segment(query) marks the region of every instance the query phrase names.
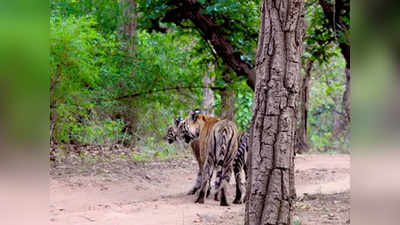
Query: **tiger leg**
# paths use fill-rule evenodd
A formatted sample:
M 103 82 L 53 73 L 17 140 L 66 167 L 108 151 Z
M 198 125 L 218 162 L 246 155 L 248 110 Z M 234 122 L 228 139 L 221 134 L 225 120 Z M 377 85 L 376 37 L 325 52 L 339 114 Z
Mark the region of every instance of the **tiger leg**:
M 227 165 L 223 171 L 222 175 L 220 191 L 219 190 L 220 198 L 220 205 L 223 206 L 229 206 L 227 199 L 229 182 L 230 182 L 230 178 L 232 173 L 232 165 Z
M 229 183 L 232 172 L 232 158 L 230 155 L 226 157 L 224 156 L 226 155 L 224 151 L 220 151 L 218 155 L 219 155 L 219 157 L 217 165 L 217 174 L 215 184 L 217 192 L 215 195 L 215 200 L 219 200 L 221 206 L 227 206 L 229 205 L 227 200 L 228 190 Z
M 202 163 L 203 165 L 200 155 L 200 149 L 199 142 L 198 140 L 194 140 L 190 143 L 191 149 L 192 147 L 192 152 L 197 162 L 198 166 L 198 171 L 195 183 L 193 187 L 188 193 L 188 195 L 192 195 L 195 194 L 200 187 L 201 186 L 202 168 Z
M 214 200 L 216 201 L 220 201 L 220 194 L 221 194 L 220 190 L 221 184 L 223 180 L 223 174 L 225 158 L 226 144 L 225 138 L 220 138 L 222 139 L 218 140 L 217 139 L 218 143 L 216 146 L 216 172 L 216 176 L 215 180 L 214 185 L 216 192 L 214 196 Z
M 247 162 L 246 162 L 243 167 L 244 173 L 245 173 L 244 192 L 241 192 L 245 194 L 244 195 L 243 202 L 245 202 L 247 198 L 246 194 L 247 192 L 246 187 L 247 189 L 248 179 L 248 173 Z
M 246 163 L 245 165 L 244 163 L 243 168 L 245 175 L 245 179 L 247 183 L 248 177 L 248 172 L 247 168 L 248 170 Z
M 206 195 L 206 198 L 208 198 L 211 193 L 211 179 L 213 175 L 213 171 L 214 171 L 212 168 L 211 175 L 211 176 L 208 182 L 208 184 L 209 182 L 208 187 Z
M 196 181 L 193 187 L 188 193 L 188 195 L 194 195 L 200 187 L 201 185 L 201 180 L 202 174 L 200 169 L 197 174 Z
M 243 203 L 242 198 L 244 191 L 245 193 L 244 185 L 242 177 L 242 171 L 241 167 L 239 167 L 236 163 L 233 168 L 235 177 L 236 185 L 236 193 L 235 198 L 233 202 L 235 204 L 239 204 Z
M 204 199 L 205 199 L 209 184 L 209 180 L 211 179 L 212 175 L 213 168 L 212 168 L 214 164 L 213 165 L 213 160 L 212 156 L 207 156 L 205 163 L 203 166 L 202 176 L 200 189 L 199 190 L 198 196 L 195 202 L 196 203 L 204 204 Z
M 215 201 L 219 201 L 220 200 L 219 195 L 219 188 L 221 183 L 221 179 L 222 171 L 223 170 L 219 169 L 216 174 L 216 177 L 214 183 L 215 190 L 214 199 Z
M 229 183 L 232 172 L 232 168 L 233 160 L 237 150 L 237 137 L 234 132 L 229 129 L 222 129 L 220 137 L 218 140 L 218 144 L 216 146 L 216 162 L 217 170 L 216 189 L 219 193 L 220 205 L 223 206 L 227 206 L 229 205 L 227 200 L 228 190 Z

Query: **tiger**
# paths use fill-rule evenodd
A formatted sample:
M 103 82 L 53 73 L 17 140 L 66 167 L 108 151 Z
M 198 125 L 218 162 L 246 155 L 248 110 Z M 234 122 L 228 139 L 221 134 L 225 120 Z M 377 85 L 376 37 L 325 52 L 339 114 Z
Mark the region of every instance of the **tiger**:
M 179 118 L 177 118 L 173 120 L 173 124 L 167 127 L 167 133 L 165 137 L 169 144 L 173 144 L 172 143 L 178 140 L 179 136 L 177 134 L 177 130 L 178 126 L 182 121 L 183 123 L 183 118 L 177 117 Z
M 230 179 L 232 173 L 233 161 L 236 155 L 238 146 L 238 131 L 234 122 L 227 120 L 201 114 L 200 110 L 193 110 L 180 126 L 179 130 L 180 130 L 186 143 L 189 143 L 191 140 L 199 138 L 200 144 L 200 157 L 205 153 L 205 160 L 202 170 L 201 185 L 195 203 L 203 204 L 207 193 L 209 182 L 212 176 L 214 168 L 216 171 L 215 187 L 221 206 L 228 206 L 227 195 L 228 187 Z
M 193 139 L 195 140 L 191 140 L 190 144 L 189 144 L 192 150 L 192 152 L 198 165 L 198 170 L 196 180 L 194 186 L 189 190 L 188 195 L 194 195 L 199 188 L 200 188 L 202 173 L 202 169 L 204 162 L 204 158 L 200 158 L 202 157 L 200 156 L 205 154 L 200 154 L 200 143 L 198 139 Z M 179 125 L 183 123 L 184 119 L 180 117 L 174 119 L 172 126 L 171 124 L 167 129 L 167 133 L 166 138 L 169 144 L 171 144 L 176 141 L 181 141 L 181 136 L 178 131 L 178 129 Z
M 245 188 L 247 183 L 248 174 L 247 173 L 247 164 L 248 146 L 248 142 L 249 136 L 248 132 L 241 132 L 238 137 L 238 148 L 236 154 L 236 155 L 233 161 L 233 171 L 235 179 L 236 189 L 235 197 L 233 203 L 234 204 L 241 204 L 243 203 L 245 199 L 244 194 L 246 190 Z M 216 191 L 214 200 L 219 201 L 218 192 L 217 193 Z M 244 176 L 245 180 L 243 182 L 243 177 L 242 173 L 244 170 Z M 209 194 L 208 192 L 207 197 Z
M 238 149 L 235 157 L 233 163 L 233 168 L 236 184 L 236 189 L 235 200 L 232 202 L 235 204 L 239 204 L 243 203 L 243 194 L 245 190 L 245 185 L 242 179 L 242 170 L 245 174 L 245 182 L 247 182 L 247 166 L 248 142 L 249 135 L 248 132 L 241 132 L 238 138 Z M 197 162 L 198 166 L 198 171 L 195 185 L 187 194 L 192 195 L 196 193 L 200 186 L 202 165 L 204 164 L 204 158 L 205 154 L 202 154 L 203 158 L 200 157 L 200 153 L 199 140 L 195 139 L 190 142 L 191 149 L 194 156 Z M 183 124 L 184 118 L 179 117 L 173 120 L 173 124 L 167 128 L 167 133 L 166 138 L 170 144 L 176 141 L 180 141 L 181 137 L 179 130 L 179 126 Z M 215 193 L 215 200 L 218 200 L 218 193 Z M 210 186 L 206 196 L 210 195 Z

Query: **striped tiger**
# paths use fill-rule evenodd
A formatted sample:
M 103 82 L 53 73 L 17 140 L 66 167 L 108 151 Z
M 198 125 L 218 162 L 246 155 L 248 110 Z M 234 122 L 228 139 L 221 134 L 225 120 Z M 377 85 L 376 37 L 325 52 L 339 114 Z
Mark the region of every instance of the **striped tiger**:
M 198 203 L 203 204 L 207 193 L 209 182 L 212 176 L 214 168 L 216 169 L 216 178 L 215 182 L 216 196 L 219 195 L 220 205 L 223 206 L 228 206 L 227 196 L 228 186 L 232 172 L 233 163 L 238 147 L 238 133 L 236 125 L 232 121 L 226 120 L 220 120 L 219 118 L 208 116 L 201 114 L 199 110 L 193 110 L 180 126 L 179 130 L 182 132 L 183 137 L 187 143 L 196 138 L 199 138 L 200 142 L 200 154 L 205 154 L 205 161 L 202 170 L 201 184 L 197 198 L 195 202 Z
M 183 123 L 183 118 L 179 117 L 173 120 L 173 124 L 171 125 L 167 128 L 167 132 L 166 137 L 165 137 L 169 144 L 170 144 L 178 140 L 179 136 L 177 135 L 178 127 L 180 123 Z
M 204 162 L 204 158 L 200 158 L 200 143 L 198 139 L 195 139 L 190 141 L 190 147 L 198 165 L 198 170 L 196 180 L 194 185 L 187 194 L 191 195 L 195 194 L 198 189 L 200 188 L 202 173 L 202 169 Z M 167 129 L 167 133 L 166 138 L 169 144 L 171 144 L 176 141 L 182 142 L 181 141 L 181 135 L 179 134 L 178 127 L 184 122 L 184 118 L 179 117 L 175 119 L 174 120 L 172 125 L 170 125 Z

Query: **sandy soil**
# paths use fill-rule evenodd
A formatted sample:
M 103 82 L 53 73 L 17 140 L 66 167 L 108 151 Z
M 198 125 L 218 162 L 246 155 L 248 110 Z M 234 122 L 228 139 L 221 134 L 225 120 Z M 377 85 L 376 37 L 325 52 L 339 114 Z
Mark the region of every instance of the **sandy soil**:
M 189 196 L 185 194 L 193 185 L 196 171 L 196 165 L 191 158 L 165 162 L 156 162 L 144 164 L 129 164 L 119 167 L 118 171 L 109 171 L 105 173 L 79 173 L 61 166 L 51 169 L 50 188 L 50 224 L 61 225 L 177 225 L 203 224 L 208 225 L 214 224 L 233 225 L 243 224 L 244 205 L 232 205 L 228 207 L 221 207 L 213 199 L 207 199 L 205 205 L 193 204 L 194 196 Z M 308 225 L 333 224 L 349 224 L 350 198 L 350 155 L 299 155 L 296 160 L 296 186 L 299 200 L 296 204 L 296 218 L 301 224 Z M 234 187 L 232 183 L 231 194 L 232 196 Z

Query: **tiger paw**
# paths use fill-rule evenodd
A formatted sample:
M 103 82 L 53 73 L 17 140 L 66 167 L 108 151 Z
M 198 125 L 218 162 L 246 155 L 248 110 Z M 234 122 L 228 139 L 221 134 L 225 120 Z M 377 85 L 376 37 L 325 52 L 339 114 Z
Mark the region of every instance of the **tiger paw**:
M 198 189 L 196 188 L 195 188 L 191 189 L 191 190 L 187 192 L 187 195 L 194 195 Z
M 198 198 L 195 202 L 195 203 L 204 204 L 204 198 Z
M 211 194 L 211 190 L 209 189 L 208 189 L 206 194 L 206 198 L 208 198 L 210 195 Z
M 233 204 L 241 204 L 244 202 L 242 200 L 236 199 L 233 201 Z
M 217 193 L 215 193 L 214 198 L 215 201 L 220 201 L 219 194 Z
M 220 206 L 229 206 L 229 204 L 225 201 L 221 201 L 220 204 Z

